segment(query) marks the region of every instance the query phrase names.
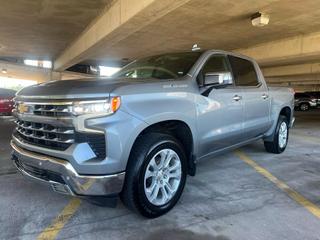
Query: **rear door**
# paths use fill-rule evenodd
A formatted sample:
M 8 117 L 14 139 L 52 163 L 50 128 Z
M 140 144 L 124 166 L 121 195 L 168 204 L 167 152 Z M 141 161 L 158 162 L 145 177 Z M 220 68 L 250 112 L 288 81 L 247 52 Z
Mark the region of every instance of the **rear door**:
M 268 94 L 268 89 L 264 81 L 261 81 L 262 75 L 257 65 L 256 66 L 253 62 L 246 59 L 230 55 L 229 57 L 230 65 L 231 63 L 236 88 L 240 89 L 243 103 L 244 107 L 244 125 L 243 123 L 244 136 L 247 140 L 258 136 L 265 133 L 269 128 L 271 123 L 270 120 L 270 104 L 271 106 L 270 98 Z M 257 77 L 261 74 L 260 79 Z

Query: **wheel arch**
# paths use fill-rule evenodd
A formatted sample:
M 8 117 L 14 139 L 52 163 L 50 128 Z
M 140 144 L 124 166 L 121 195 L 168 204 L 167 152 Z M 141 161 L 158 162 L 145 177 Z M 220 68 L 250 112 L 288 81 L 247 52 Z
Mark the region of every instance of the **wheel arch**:
M 135 139 L 130 151 L 130 155 L 139 137 L 141 137 L 146 134 L 152 132 L 166 133 L 176 138 L 182 145 L 185 151 L 188 160 L 187 165 L 188 163 L 188 174 L 194 177 L 196 168 L 195 164 L 194 149 L 194 134 L 192 131 L 192 129 L 185 121 L 173 119 L 165 120 L 153 123 L 148 126 L 141 131 L 140 132 Z
M 288 124 L 290 124 L 292 116 L 292 111 L 290 107 L 286 106 L 287 107 L 283 107 L 280 112 L 279 115 L 279 116 L 281 115 L 285 116 L 288 121 Z
M 272 125 L 268 132 L 265 134 L 264 141 L 272 141 L 272 140 L 274 136 L 274 132 L 277 125 L 278 120 L 281 115 L 285 116 L 287 118 L 289 126 L 291 127 L 291 123 L 293 115 L 293 109 L 288 106 L 282 106 L 277 112 L 277 114 L 274 114 L 274 120 Z

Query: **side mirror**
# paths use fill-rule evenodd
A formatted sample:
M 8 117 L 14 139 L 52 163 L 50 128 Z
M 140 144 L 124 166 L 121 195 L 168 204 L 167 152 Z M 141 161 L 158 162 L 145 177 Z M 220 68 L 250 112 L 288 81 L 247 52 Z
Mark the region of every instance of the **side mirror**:
M 209 72 L 205 74 L 204 79 L 204 86 L 214 86 L 229 85 L 233 83 L 232 76 L 231 72 Z

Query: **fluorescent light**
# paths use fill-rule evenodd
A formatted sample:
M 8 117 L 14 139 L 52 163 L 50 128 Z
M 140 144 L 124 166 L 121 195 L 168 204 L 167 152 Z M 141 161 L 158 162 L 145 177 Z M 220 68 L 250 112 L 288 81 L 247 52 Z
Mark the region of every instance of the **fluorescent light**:
M 114 67 L 109 67 L 103 66 L 99 66 L 100 74 L 100 76 L 109 76 L 107 77 L 111 76 L 120 70 L 122 68 Z
M 24 60 L 24 64 L 31 66 L 38 66 L 38 61 L 36 60 L 26 60 L 28 59 Z
M 52 68 L 52 62 L 50 61 L 45 61 L 47 60 L 43 61 L 35 60 L 25 59 L 24 62 L 25 65 L 33 66 L 37 67 L 50 68 L 48 69 Z
M 52 68 L 52 62 L 50 61 L 42 61 L 42 66 L 45 68 Z

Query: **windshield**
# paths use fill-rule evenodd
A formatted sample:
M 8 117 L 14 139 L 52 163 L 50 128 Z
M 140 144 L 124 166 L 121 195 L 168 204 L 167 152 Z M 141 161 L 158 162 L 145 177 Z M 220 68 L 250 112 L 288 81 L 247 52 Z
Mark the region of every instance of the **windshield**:
M 202 52 L 189 52 L 187 53 L 177 53 L 153 56 L 137 60 L 126 66 L 113 76 L 119 78 L 145 78 L 168 79 L 174 79 L 185 76 L 200 56 Z

